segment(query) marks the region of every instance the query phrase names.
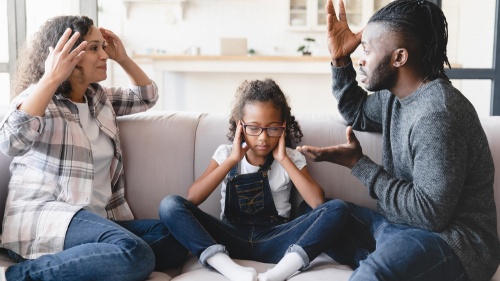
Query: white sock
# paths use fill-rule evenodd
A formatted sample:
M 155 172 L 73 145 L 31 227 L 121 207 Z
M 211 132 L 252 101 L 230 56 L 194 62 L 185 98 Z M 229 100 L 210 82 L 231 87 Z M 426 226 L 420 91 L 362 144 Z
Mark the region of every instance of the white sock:
M 217 253 L 211 257 L 206 260 L 207 263 L 227 278 L 232 281 L 257 281 L 257 273 L 255 269 L 250 267 L 244 267 L 239 265 L 232 260 L 227 254 L 223 253 Z
M 284 281 L 294 273 L 302 268 L 303 264 L 303 260 L 299 254 L 295 252 L 291 252 L 284 255 L 277 265 L 266 272 L 258 274 L 258 281 Z
M 0 281 L 5 281 L 7 280 L 5 274 L 5 273 L 7 269 L 7 267 L 0 267 Z

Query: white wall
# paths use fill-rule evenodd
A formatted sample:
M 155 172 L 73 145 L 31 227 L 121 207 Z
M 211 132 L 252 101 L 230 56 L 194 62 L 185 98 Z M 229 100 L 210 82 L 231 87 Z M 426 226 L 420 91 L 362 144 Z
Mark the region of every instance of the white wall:
M 101 1 L 100 8 L 99 25 L 114 30 L 123 40 L 130 52 L 137 53 L 147 53 L 154 52 L 170 54 L 182 54 L 192 46 L 200 47 L 200 55 L 220 55 L 219 41 L 221 37 L 247 37 L 248 48 L 253 48 L 259 55 L 300 55 L 296 51 L 306 37 L 314 37 L 317 41 L 313 55 L 328 56 L 325 32 L 300 32 L 288 30 L 287 0 L 188 0 L 184 9 L 183 19 L 175 19 L 176 4 L 134 3 L 129 6 L 128 17 L 125 5 L 120 1 Z M 172 110 L 203 111 L 207 110 L 220 112 L 229 111 L 236 87 L 244 80 L 271 78 L 276 80 L 289 99 L 293 112 L 331 112 L 336 109 L 336 102 L 330 92 L 331 79 L 328 73 L 329 65 L 325 62 L 325 74 L 313 75 L 256 74 L 206 73 L 170 73 L 166 79 L 154 71 L 151 64 L 141 60 L 141 65 L 149 75 L 157 80 L 164 79 L 165 88 L 160 90 L 163 95 L 162 99 L 155 108 Z M 118 67 L 113 65 L 107 84 L 126 83 L 126 78 Z M 177 85 L 177 99 L 169 98 L 172 83 Z M 127 17 L 121 19 L 122 14 Z
M 135 52 L 144 53 L 149 49 L 155 49 L 164 51 L 170 54 L 182 53 L 191 46 L 200 46 L 201 54 L 212 55 L 219 55 L 219 37 L 246 37 L 248 41 L 248 47 L 254 49 L 261 54 L 297 54 L 296 50 L 302 43 L 303 37 L 314 37 L 318 42 L 317 54 L 327 55 L 325 32 L 293 32 L 287 30 L 287 10 L 288 0 L 188 0 L 185 6 L 183 20 L 174 20 L 175 5 L 171 4 L 142 3 L 132 4 L 128 18 L 120 21 L 120 16 L 125 14 L 125 5 L 120 1 L 100 1 L 100 12 L 99 25 L 113 29 L 121 35 L 127 45 Z

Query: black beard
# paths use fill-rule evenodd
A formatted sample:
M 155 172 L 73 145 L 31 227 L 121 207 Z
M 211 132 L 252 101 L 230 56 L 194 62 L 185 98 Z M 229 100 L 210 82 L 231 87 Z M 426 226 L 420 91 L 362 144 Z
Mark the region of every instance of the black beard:
M 373 92 L 388 89 L 392 89 L 396 83 L 397 74 L 395 70 L 391 68 L 391 57 L 392 56 L 388 55 L 383 58 L 381 62 L 377 65 L 376 69 L 372 73 L 370 79 L 370 83 L 364 86 L 366 89 Z

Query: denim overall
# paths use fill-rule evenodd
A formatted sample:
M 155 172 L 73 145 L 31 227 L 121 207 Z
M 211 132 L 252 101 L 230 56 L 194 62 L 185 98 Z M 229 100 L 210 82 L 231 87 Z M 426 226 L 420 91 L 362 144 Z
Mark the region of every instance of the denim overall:
M 288 252 L 296 252 L 303 260 L 303 269 L 309 265 L 309 261 L 315 258 L 326 249 L 330 249 L 338 234 L 343 228 L 349 217 L 348 206 L 340 200 L 330 200 L 303 215 L 292 220 L 279 216 L 273 199 L 268 177 L 269 170 L 274 159 L 270 154 L 265 162 L 256 173 L 238 175 L 238 166 L 233 167 L 228 173 L 227 178 L 224 213 L 222 221 L 215 217 L 204 212 L 196 206 L 179 195 L 170 195 L 163 200 L 160 206 L 160 217 L 177 239 L 192 253 L 198 257 L 201 264 L 207 268 L 211 268 L 206 260 L 218 253 L 231 254 L 230 258 L 254 260 L 266 263 L 278 263 Z
M 270 154 L 264 163 L 257 172 L 248 174 L 238 175 L 238 165 L 232 168 L 229 173 L 226 187 L 225 208 L 224 215 L 226 220 L 232 224 L 243 225 L 253 224 L 251 225 L 267 226 L 281 224 L 287 221 L 287 219 L 278 215 L 273 199 L 268 177 L 268 173 L 275 158 Z

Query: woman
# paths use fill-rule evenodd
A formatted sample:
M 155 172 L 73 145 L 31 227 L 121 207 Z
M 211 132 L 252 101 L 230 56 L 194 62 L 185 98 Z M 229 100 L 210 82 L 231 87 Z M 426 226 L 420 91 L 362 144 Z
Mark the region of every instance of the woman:
M 128 55 L 120 39 L 111 31 L 94 26 L 92 20 L 84 16 L 60 16 L 47 21 L 36 35 L 26 54 L 20 56 L 16 89 L 17 97 L 11 102 L 11 110 L 0 124 L 0 151 L 14 158 L 11 165 L 11 176 L 3 226 L 2 245 L 18 263 L 5 270 L 6 280 L 145 280 L 157 265 L 156 269 L 177 265 L 187 254 L 187 250 L 178 243 L 160 220 L 134 220 L 124 196 L 124 183 L 123 166 L 116 117 L 144 111 L 152 107 L 158 99 L 157 86 Z M 123 88 L 104 88 L 97 83 L 107 78 L 106 63 L 109 58 L 117 62 L 129 76 L 132 86 Z

